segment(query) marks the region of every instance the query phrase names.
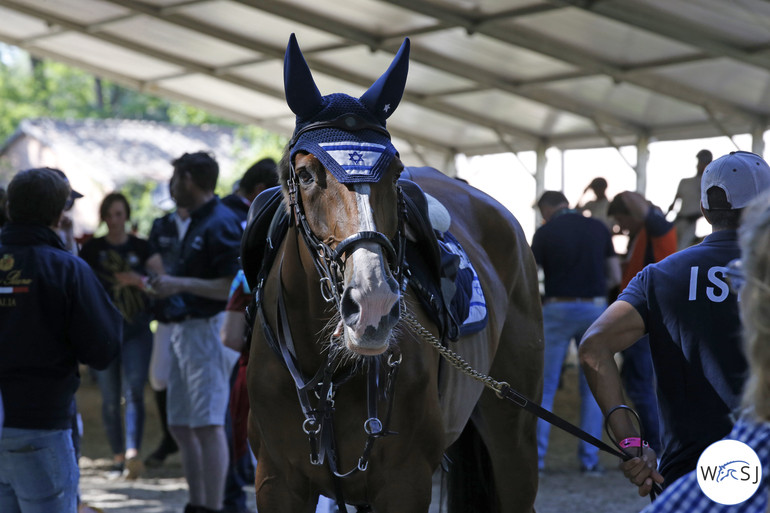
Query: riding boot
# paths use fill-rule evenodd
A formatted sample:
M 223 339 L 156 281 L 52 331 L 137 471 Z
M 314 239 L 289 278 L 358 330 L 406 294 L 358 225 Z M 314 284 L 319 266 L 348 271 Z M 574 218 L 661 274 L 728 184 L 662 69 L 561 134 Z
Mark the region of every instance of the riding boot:
M 146 467 L 155 468 L 160 467 L 168 456 L 177 452 L 179 448 L 168 429 L 167 416 L 167 393 L 165 389 L 161 391 L 154 391 L 155 398 L 159 414 L 163 437 L 158 447 L 146 458 L 145 463 Z

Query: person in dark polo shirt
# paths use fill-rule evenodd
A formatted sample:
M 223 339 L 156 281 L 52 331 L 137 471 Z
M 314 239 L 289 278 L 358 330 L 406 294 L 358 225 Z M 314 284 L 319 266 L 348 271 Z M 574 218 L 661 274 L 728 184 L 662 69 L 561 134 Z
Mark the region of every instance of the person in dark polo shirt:
M 544 386 L 542 404 L 544 408 L 551 410 L 565 357 L 572 339 L 578 342 L 587 328 L 606 308 L 608 290 L 620 281 L 620 265 L 613 248 L 610 233 L 605 224 L 569 208 L 567 198 L 559 191 L 544 191 L 537 204 L 545 223 L 534 233 L 532 249 L 536 262 L 544 272 L 544 290 L 543 313 L 545 344 Z M 580 419 L 581 429 L 601 439 L 602 414 L 594 399 L 582 373 L 579 371 L 579 389 L 581 398 Z M 581 440 L 578 452 L 581 470 L 591 476 L 601 473 L 598 460 L 598 448 Z M 544 469 L 551 425 L 539 418 L 537 432 L 539 468 Z
M 221 345 L 219 333 L 231 282 L 239 269 L 238 258 L 240 249 L 241 229 L 238 219 L 214 194 L 219 171 L 217 162 L 207 152 L 186 153 L 173 161 L 172 194 L 179 207 L 188 209 L 191 220 L 181 244 L 179 260 L 174 268 L 175 275 L 158 275 L 150 281 L 151 285 L 161 298 L 181 293 L 184 305 L 184 317 L 174 326 L 171 338 L 171 358 L 167 392 L 168 427 L 179 447 L 189 491 L 189 501 L 184 512 L 202 513 L 222 510 L 225 478 L 229 461 L 224 423 L 229 397 L 229 378 L 239 354 Z
M 612 356 L 635 343 L 643 334 L 648 333 L 654 369 L 661 426 L 662 449 L 659 472 L 656 452 L 642 440 L 636 424 L 627 411 L 619 410 L 608 419 L 615 437 L 623 446 L 633 448 L 632 454 L 642 454 L 620 465 L 625 475 L 638 487 L 640 495 L 648 495 L 655 481 L 665 487 L 695 468 L 702 452 L 711 444 L 729 434 L 733 425 L 732 413 L 738 408 L 747 370 L 747 363 L 742 349 L 740 320 L 736 295 L 730 291 L 727 280 L 728 263 L 740 256 L 737 235 L 742 209 L 753 199 L 770 187 L 770 167 L 760 156 L 738 150 L 722 157 L 706 166 L 701 183 L 701 208 L 713 231 L 702 243 L 689 247 L 645 268 L 634 277 L 618 298 L 587 331 L 579 349 L 581 364 L 597 401 L 605 413 L 624 403 L 620 378 Z
M 78 362 L 100 369 L 105 369 L 118 354 L 122 335 L 122 318 L 88 264 L 66 250 L 56 231 L 61 215 L 70 196 L 70 185 L 56 169 L 41 168 L 18 172 L 8 186 L 8 208 L 10 220 L 0 235 L 0 389 L 4 403 L 5 417 L 0 448 L 0 511 L 7 513 L 29 512 L 34 513 L 76 513 L 78 506 L 77 488 L 79 473 L 71 431 L 75 412 L 74 395 L 80 383 Z

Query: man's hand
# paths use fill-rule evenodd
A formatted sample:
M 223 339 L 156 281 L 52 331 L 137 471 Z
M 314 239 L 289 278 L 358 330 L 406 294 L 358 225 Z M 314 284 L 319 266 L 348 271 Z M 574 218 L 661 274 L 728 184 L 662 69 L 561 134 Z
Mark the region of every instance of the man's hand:
M 145 289 L 145 284 L 142 276 L 134 271 L 128 271 L 124 272 L 118 272 L 114 274 L 115 279 L 119 284 L 129 286 L 133 286 L 141 289 Z
M 664 483 L 664 478 L 657 470 L 657 457 L 655 451 L 648 447 L 643 449 L 642 457 L 637 457 L 621 463 L 620 468 L 628 479 L 638 487 L 638 492 L 640 496 L 647 496 L 653 488 L 653 482 L 660 484 Z
M 159 297 L 164 298 L 183 292 L 183 284 L 184 278 L 163 274 L 165 275 L 158 275 L 150 279 L 148 283 Z

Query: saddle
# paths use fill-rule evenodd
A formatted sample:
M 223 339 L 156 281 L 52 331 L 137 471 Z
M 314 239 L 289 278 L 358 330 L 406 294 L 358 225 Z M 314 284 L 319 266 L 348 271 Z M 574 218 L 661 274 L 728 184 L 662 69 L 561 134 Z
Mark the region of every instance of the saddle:
M 427 197 L 417 183 L 403 179 L 398 182 L 402 189 L 406 210 L 405 224 L 410 229 L 405 252 L 407 278 L 421 304 L 438 328 L 442 340 L 457 340 L 466 330 L 461 329 L 462 321 L 467 318 L 469 307 L 468 294 L 457 293 L 470 289 L 466 274 L 460 271 L 460 257 L 447 250 L 447 245 L 439 242 L 439 236 L 443 240 L 448 237 L 459 246 L 451 234 L 437 232 L 431 224 Z M 241 246 L 241 262 L 247 282 L 252 291 L 256 291 L 262 284 L 273 264 L 281 242 L 285 236 L 291 223 L 291 218 L 285 205 L 281 187 L 277 186 L 262 192 L 253 202 L 249 212 Z

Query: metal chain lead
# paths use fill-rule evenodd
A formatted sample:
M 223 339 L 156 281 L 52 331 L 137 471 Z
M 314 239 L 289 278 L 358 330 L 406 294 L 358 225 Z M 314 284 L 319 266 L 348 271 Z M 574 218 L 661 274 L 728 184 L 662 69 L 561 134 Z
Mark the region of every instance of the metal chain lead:
M 420 323 L 406 308 L 402 300 L 402 317 L 408 326 L 418 335 L 433 346 L 449 363 L 468 376 L 482 383 L 487 387 L 493 390 L 499 398 L 503 398 L 503 390 L 511 386 L 506 382 L 501 382 L 494 379 L 487 375 L 475 370 L 464 358 L 455 352 L 441 344 L 440 340 L 424 327 Z

